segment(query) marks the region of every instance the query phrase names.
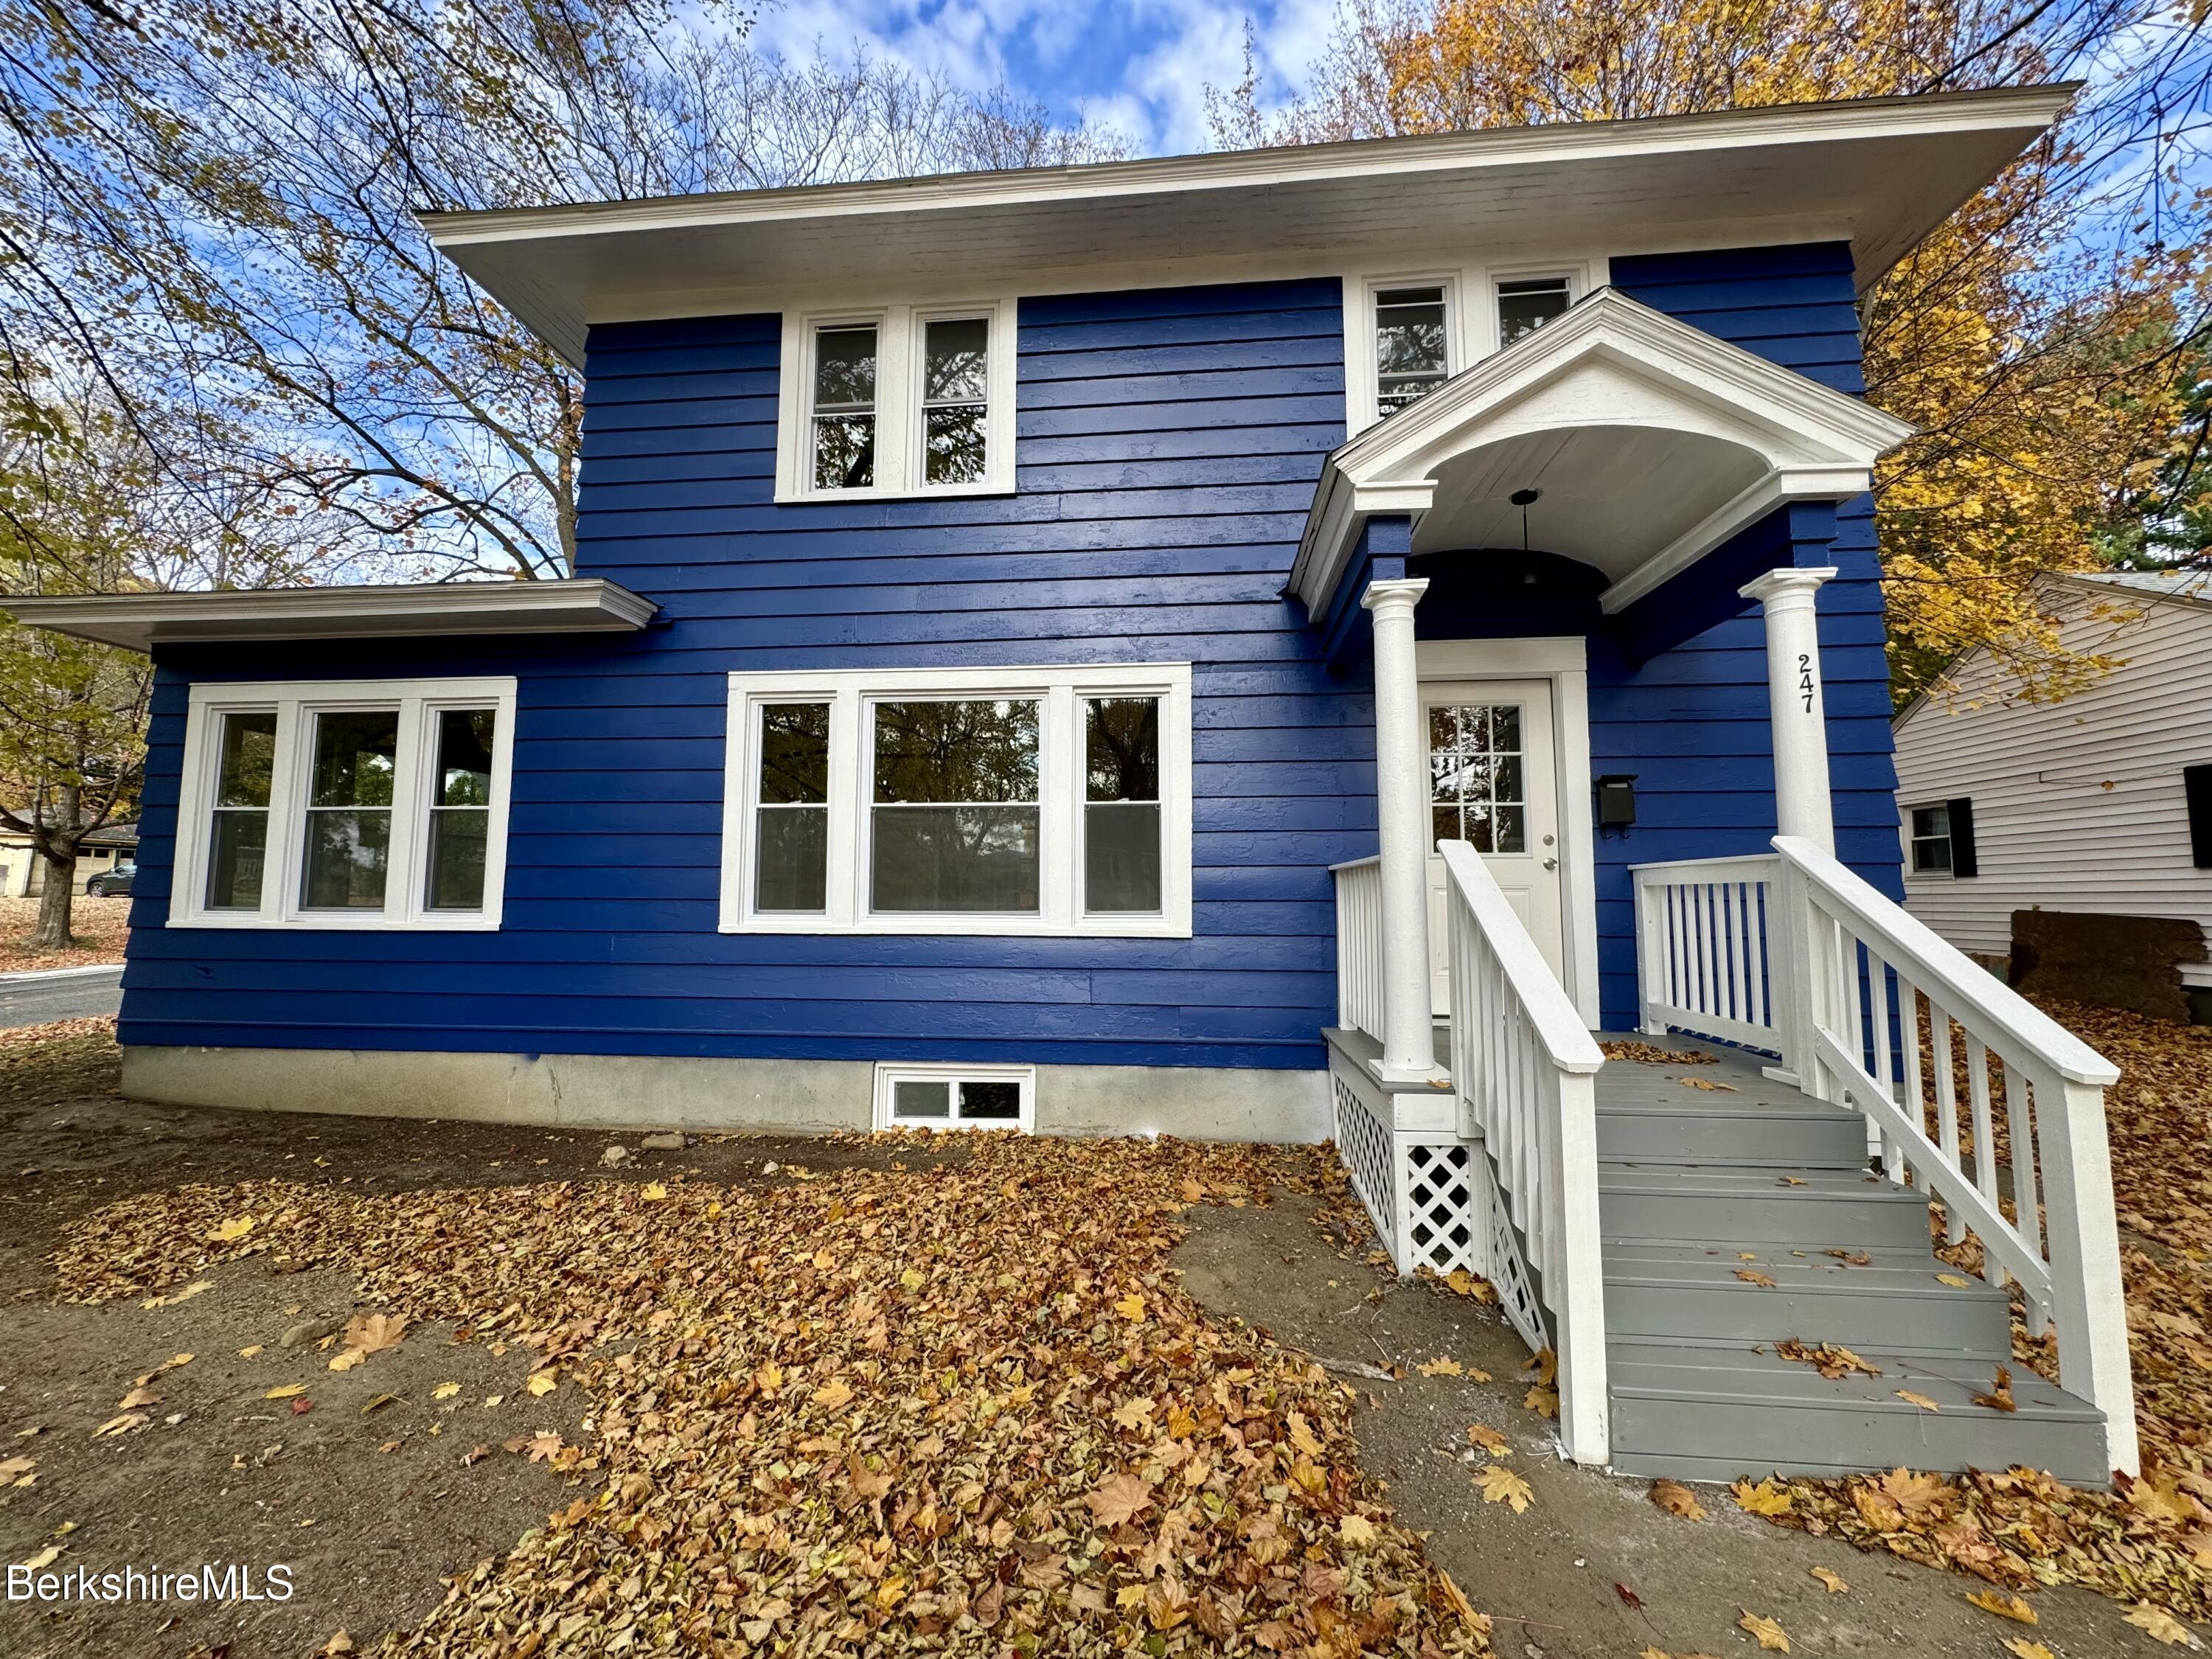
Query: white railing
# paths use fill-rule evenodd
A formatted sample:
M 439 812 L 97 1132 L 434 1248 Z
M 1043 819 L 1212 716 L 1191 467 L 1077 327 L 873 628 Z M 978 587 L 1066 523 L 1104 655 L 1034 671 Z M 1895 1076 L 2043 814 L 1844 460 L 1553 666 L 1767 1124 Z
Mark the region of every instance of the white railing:
M 1773 858 L 1642 866 L 1636 870 L 1646 1026 L 1747 1042 L 1729 1023 L 1753 1008 L 1707 995 L 1723 977 L 1708 966 L 1717 948 L 1746 967 L 1761 952 L 1768 989 L 1765 1038 L 1747 1045 L 1773 1049 L 1807 1093 L 1860 1112 L 1886 1170 L 1941 1201 L 1951 1243 L 1972 1231 L 1981 1243 L 1985 1279 L 2017 1284 L 2033 1334 L 2057 1325 L 2062 1383 L 2105 1413 L 2109 1464 L 2133 1474 L 2139 1461 L 2103 1091 L 2119 1074 L 2109 1062 L 1811 842 L 1778 836 Z M 1687 894 L 1730 884 L 1762 893 L 1756 912 L 1739 907 L 1725 927 Z M 1687 991 L 1675 972 L 1682 962 L 1693 964 Z
M 1638 979 L 1642 1030 L 1654 1035 L 1675 1028 L 1769 1053 L 1781 1052 L 1775 977 L 1765 951 L 1770 913 L 1776 902 L 1780 860 L 1772 854 L 1696 860 L 1633 868 L 1638 947 Z
M 1481 1138 L 1549 1317 L 1556 1358 L 1561 1435 L 1568 1455 L 1581 1463 L 1603 1465 L 1610 1455 L 1594 1080 L 1602 1054 L 1565 991 L 1480 857 L 1464 841 L 1438 843 L 1448 872 L 1446 908 L 1451 992 L 1451 1074 L 1462 1138 Z
M 1382 952 L 1382 890 L 1379 857 L 1370 857 L 1330 866 L 1335 883 L 1337 914 L 1337 956 L 1340 1029 L 1359 1030 L 1379 1042 L 1385 1040 L 1385 986 Z

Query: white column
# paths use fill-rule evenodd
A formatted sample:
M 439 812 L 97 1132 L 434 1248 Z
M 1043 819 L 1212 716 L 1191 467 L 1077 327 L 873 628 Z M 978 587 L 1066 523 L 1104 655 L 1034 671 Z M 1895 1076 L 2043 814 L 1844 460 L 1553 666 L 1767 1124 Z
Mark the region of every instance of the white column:
M 1424 579 L 1370 581 L 1360 602 L 1372 614 L 1385 1035 L 1380 1074 L 1385 1082 L 1419 1082 L 1439 1073 L 1434 1058 L 1428 918 L 1429 796 L 1425 741 L 1416 661 L 1414 607 L 1430 584 Z
M 1818 589 L 1838 573 L 1832 568 L 1772 569 L 1739 589 L 1741 595 L 1762 602 L 1765 620 L 1778 833 L 1808 840 L 1832 856 L 1834 838 L 1815 599 Z

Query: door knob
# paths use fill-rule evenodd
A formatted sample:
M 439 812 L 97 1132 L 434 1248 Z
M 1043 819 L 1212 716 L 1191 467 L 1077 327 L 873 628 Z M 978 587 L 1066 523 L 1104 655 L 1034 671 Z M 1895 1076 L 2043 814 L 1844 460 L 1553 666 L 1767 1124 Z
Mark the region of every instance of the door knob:
M 1554 871 L 1558 868 L 1559 861 L 1556 857 L 1547 857 L 1543 861 L 1543 866 L 1547 872 Z

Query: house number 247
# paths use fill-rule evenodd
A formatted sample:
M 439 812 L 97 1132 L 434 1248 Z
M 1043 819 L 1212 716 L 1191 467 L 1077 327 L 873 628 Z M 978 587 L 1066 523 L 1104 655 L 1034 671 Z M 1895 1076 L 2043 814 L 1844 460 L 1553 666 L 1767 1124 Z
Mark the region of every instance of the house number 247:
M 1797 690 L 1802 699 L 1803 711 L 1808 714 L 1814 712 L 1816 690 L 1810 654 L 1800 653 L 1797 659 L 1798 671 Z

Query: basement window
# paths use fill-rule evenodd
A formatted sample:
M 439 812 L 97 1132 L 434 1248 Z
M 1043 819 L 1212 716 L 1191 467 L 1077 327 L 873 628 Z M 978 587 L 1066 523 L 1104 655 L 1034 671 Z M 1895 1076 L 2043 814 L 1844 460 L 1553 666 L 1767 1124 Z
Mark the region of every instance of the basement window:
M 1035 1067 L 885 1063 L 875 1068 L 874 1127 L 1000 1128 L 1029 1131 L 1034 1127 Z

